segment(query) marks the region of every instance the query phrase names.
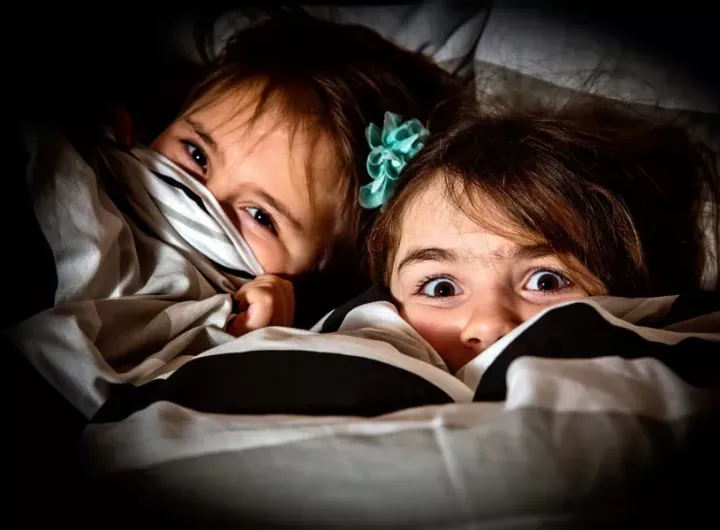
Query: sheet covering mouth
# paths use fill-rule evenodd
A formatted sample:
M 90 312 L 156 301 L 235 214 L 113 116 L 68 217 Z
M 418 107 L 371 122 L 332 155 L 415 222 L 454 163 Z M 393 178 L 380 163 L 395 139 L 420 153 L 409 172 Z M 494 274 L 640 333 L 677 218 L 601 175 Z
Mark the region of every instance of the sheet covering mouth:
M 217 200 L 203 184 L 160 153 L 144 147 L 138 147 L 128 151 L 114 149 L 105 157 L 111 171 L 121 182 L 134 211 L 156 236 L 168 243 L 196 253 L 208 259 L 220 272 L 244 280 L 263 274 L 263 270 L 246 241 L 231 221 Z

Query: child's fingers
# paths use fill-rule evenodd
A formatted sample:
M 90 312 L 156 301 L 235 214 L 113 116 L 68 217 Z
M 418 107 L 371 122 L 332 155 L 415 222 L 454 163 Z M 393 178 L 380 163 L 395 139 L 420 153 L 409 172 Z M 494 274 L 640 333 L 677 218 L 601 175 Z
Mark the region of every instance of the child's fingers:
M 249 330 L 259 329 L 271 325 L 274 313 L 277 308 L 272 290 L 266 285 L 258 285 L 245 291 L 243 300 L 247 307 L 243 314 L 245 315 L 245 327 Z
M 227 325 L 226 331 L 236 337 L 239 337 L 249 332 L 272 325 L 271 321 L 273 313 L 272 303 L 257 300 L 256 297 L 251 295 L 254 302 L 248 301 L 247 307 L 236 315 Z
M 227 332 L 235 337 L 239 337 L 245 335 L 249 330 L 247 329 L 245 321 L 246 317 L 245 313 L 241 313 L 237 315 L 227 324 L 226 329 Z
M 271 293 L 273 300 L 273 313 L 270 325 L 277 326 L 291 326 L 294 315 L 294 290 L 293 286 L 289 281 L 273 276 L 263 277 L 263 287 L 267 289 Z
M 294 289 L 291 283 L 283 280 L 283 283 L 278 284 L 278 311 L 276 311 L 275 317 L 273 325 L 282 326 L 291 326 L 293 322 L 294 318 L 295 303 L 294 296 Z
M 240 336 L 250 331 L 269 326 L 291 326 L 294 318 L 294 288 L 289 281 L 273 276 L 260 276 L 242 286 L 234 297 L 237 302 L 238 315 L 228 324 L 226 330 L 235 336 Z

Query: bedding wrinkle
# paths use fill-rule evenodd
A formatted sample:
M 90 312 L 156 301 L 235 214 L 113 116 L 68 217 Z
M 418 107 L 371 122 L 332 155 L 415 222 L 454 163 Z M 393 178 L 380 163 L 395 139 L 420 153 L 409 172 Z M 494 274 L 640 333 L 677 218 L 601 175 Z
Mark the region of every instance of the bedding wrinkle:
M 55 257 L 58 276 L 58 288 L 56 292 L 56 304 L 87 298 L 103 297 L 113 291 L 109 284 L 117 277 L 117 270 L 106 270 L 99 274 L 103 264 L 113 252 L 117 252 L 114 243 L 124 226 L 117 218 L 118 211 L 100 199 L 104 193 L 97 185 L 91 170 L 67 141 L 58 139 L 60 147 L 43 145 L 37 157 L 57 155 L 57 159 L 39 163 L 35 170 L 49 171 L 52 163 L 57 164 L 52 175 L 34 175 L 34 179 L 44 182 L 43 191 L 37 198 L 34 205 L 36 216 Z
M 646 340 L 669 344 L 676 344 L 685 339 L 692 337 L 702 338 L 703 340 L 720 341 L 720 322 L 716 321 L 710 333 L 696 333 L 692 332 L 684 333 L 675 333 L 666 329 L 659 329 L 642 326 L 635 326 L 610 312 L 611 306 L 607 309 L 600 303 L 591 297 L 578 302 L 590 305 L 596 309 L 607 321 L 615 326 L 633 331 L 636 334 Z M 561 304 L 550 309 L 562 307 Z
M 156 378 L 166 378 L 175 370 L 199 354 L 216 345 L 232 340 L 232 336 L 217 328 L 209 326 L 192 328 L 165 343 L 162 348 L 139 362 L 124 364 L 119 363 L 116 368 L 123 379 L 135 385 L 141 385 Z
M 196 230 L 203 233 L 209 237 L 213 238 L 217 243 L 221 243 L 232 247 L 232 244 L 224 233 L 210 229 L 201 224 L 194 221 L 190 218 L 177 211 L 170 206 L 156 199 L 156 203 L 158 207 L 165 215 L 173 218 L 181 222 L 186 225 L 193 227 Z
M 137 367 L 132 369 L 139 374 L 133 382 L 137 385 L 141 385 L 156 379 L 166 379 L 182 366 L 210 348 L 230 341 L 235 338 L 218 328 L 206 326 L 189 329 L 168 342 L 161 350 L 148 357 Z
M 97 348 L 88 333 L 94 335 L 99 326 L 93 305 L 84 304 L 80 307 L 66 306 L 52 310 L 47 310 L 24 321 L 6 333 L 7 338 L 22 351 L 41 374 L 84 415 L 89 419 L 109 393 L 108 383 L 120 383 L 124 380 L 111 367 Z M 48 350 L 52 355 L 44 354 Z
M 505 405 L 509 409 L 516 409 L 528 406 L 539 407 L 566 412 L 575 411 L 595 412 L 610 411 L 622 411 L 628 413 L 640 413 L 658 419 L 682 419 L 689 410 L 696 410 L 707 398 L 708 392 L 686 384 L 655 359 L 643 358 L 629 360 L 618 357 L 609 356 L 594 358 L 590 360 L 568 359 L 556 360 L 528 357 L 520 358 L 512 363 L 507 375 L 509 397 Z
M 194 328 L 213 327 L 222 330 L 232 307 L 228 295 L 218 295 L 198 302 L 178 302 L 153 299 L 134 298 L 114 300 L 102 300 L 94 302 L 102 319 L 107 325 L 96 342 L 110 364 L 134 365 L 157 352 L 165 350 L 169 343 L 186 331 Z M 117 340 L 117 320 L 123 326 L 123 340 Z
M 136 247 L 136 260 L 132 264 L 141 279 L 141 283 L 136 286 L 136 291 L 127 292 L 126 295 L 136 295 L 157 297 L 163 299 L 178 301 L 189 300 L 198 300 L 213 296 L 218 292 L 206 277 L 187 261 L 179 251 L 173 247 L 157 245 L 153 236 L 138 228 L 134 228 Z
M 89 449 L 107 444 L 107 447 L 126 447 L 132 451 L 115 451 L 112 459 L 104 458 L 91 464 L 91 473 L 98 473 L 115 469 L 129 469 L 192 458 L 198 455 L 211 453 L 238 452 L 244 453 L 256 449 L 285 446 L 289 448 L 313 440 L 332 440 L 334 444 L 344 440 L 358 439 L 372 447 L 378 438 L 405 433 L 428 433 L 433 430 L 432 419 L 435 407 L 428 407 L 426 412 L 408 420 L 386 417 L 367 419 L 351 417 L 312 417 L 277 415 L 230 415 L 198 412 L 167 401 L 158 401 L 118 423 L 94 423 L 87 428 L 84 444 Z M 95 452 L 95 458 L 103 456 Z
M 362 448 L 351 451 L 344 451 L 345 440 L 340 439 L 332 432 L 332 428 L 328 427 L 324 429 L 330 448 L 332 455 L 328 460 L 332 461 L 334 465 L 339 467 L 344 470 L 342 473 L 348 480 L 356 485 L 361 484 L 369 478 L 364 472 Z
M 536 485 L 543 493 L 544 509 L 551 511 L 560 508 L 565 501 L 562 492 L 581 503 L 593 493 L 612 491 L 622 491 L 629 481 L 638 478 L 633 475 L 654 459 L 660 461 L 657 454 L 653 454 L 657 438 L 649 436 L 646 428 L 638 423 L 634 416 L 609 412 L 605 414 L 569 413 L 532 413 L 529 408 L 530 420 L 524 424 L 525 429 L 519 434 L 525 441 L 525 452 L 533 462 L 542 463 L 542 470 L 529 474 L 535 476 Z M 593 453 L 595 447 L 603 449 Z
M 399 314 L 396 307 L 388 302 L 380 301 L 369 307 L 362 306 L 349 311 L 338 331 L 394 344 L 398 349 L 415 358 L 426 362 L 448 373 L 447 366 L 437 353 Z
M 671 309 L 673 302 L 678 298 L 677 294 L 672 296 L 660 297 L 650 299 L 642 298 L 624 298 L 604 296 L 591 297 L 598 302 L 608 311 L 615 316 L 629 323 L 643 325 L 649 325 L 665 317 Z
M 158 352 L 153 354 L 142 363 L 152 370 L 147 372 L 136 380 L 136 385 L 142 385 L 156 379 L 166 379 L 185 364 L 202 355 L 202 354 L 218 345 L 226 344 L 236 338 L 219 328 L 211 326 L 204 326 L 190 329 L 182 333 L 170 341 Z M 150 362 L 156 367 L 151 369 Z M 162 362 L 152 362 L 158 359 Z
M 424 360 L 416 358 L 414 351 L 407 354 L 399 354 L 393 342 L 397 336 L 389 343 L 385 340 L 377 340 L 367 337 L 366 333 L 375 337 L 375 330 L 349 330 L 341 332 L 319 334 L 307 330 L 279 327 L 267 327 L 250 332 L 242 337 L 219 345 L 200 354 L 197 358 L 222 355 L 236 355 L 247 352 L 283 350 L 319 352 L 335 355 L 362 357 L 390 365 L 417 375 L 440 388 L 455 401 L 461 402 L 472 401 L 473 392 L 465 383 L 454 377 L 445 370 L 439 368 Z M 401 333 L 399 342 L 406 349 L 411 347 Z M 418 349 L 422 352 L 422 346 L 418 344 Z
M 452 438 L 447 436 L 447 426 L 442 415 L 438 415 L 431 422 L 430 429 L 441 459 L 447 480 L 453 492 L 454 504 L 463 520 L 475 520 L 477 515 L 473 509 L 473 504 L 469 498 L 470 490 L 465 482 L 462 465 L 459 461 L 452 444 Z
M 715 312 L 689 319 L 678 323 L 672 324 L 663 328 L 667 331 L 680 333 L 684 333 L 696 330 L 698 332 L 708 336 L 719 333 L 718 324 L 720 320 L 720 311 Z
M 223 233 L 229 243 L 215 256 L 232 269 L 251 275 L 259 270 L 246 244 L 227 219 L 216 217 L 222 214 L 197 204 L 165 181 L 181 181 L 191 189 L 194 185 L 203 196 L 202 185 L 149 149 L 135 150 L 150 167 L 136 157 L 119 151 L 116 146 L 82 146 L 80 151 L 55 129 L 29 126 L 24 138 L 31 158 L 26 173 L 36 219 L 53 255 L 58 278 L 55 307 L 39 313 L 7 331 L 7 336 L 53 386 L 89 419 L 109 396 L 111 384 L 146 382 L 151 375 L 167 372 L 167 364 L 175 358 L 184 359 L 232 340 L 223 330 L 233 308 L 230 296 L 245 280 L 218 270 L 201 250 L 217 244 L 217 238 L 207 236 Z M 180 224 L 164 215 L 153 198 L 164 204 L 165 198 L 182 217 Z M 160 177 L 153 170 L 165 171 Z
M 566 490 L 571 483 L 574 488 L 581 489 L 586 482 L 578 479 L 577 473 L 572 470 L 573 466 L 567 463 L 573 459 L 572 448 L 577 447 L 579 441 L 573 432 L 566 432 L 560 427 L 556 425 L 547 425 L 541 416 L 532 418 L 521 426 L 521 431 L 517 433 L 516 444 L 513 451 L 516 455 L 525 454 L 529 468 L 525 470 L 527 474 L 528 488 L 538 491 L 536 509 L 553 510 L 555 504 L 559 504 L 558 491 Z M 557 448 L 565 446 L 565 450 L 561 453 Z M 590 474 L 595 476 L 595 471 L 591 469 Z M 524 460 L 518 459 L 514 466 Z
M 123 222 L 128 229 L 123 231 L 118 239 L 118 245 L 120 249 L 119 270 L 116 287 L 110 298 L 116 298 L 136 296 L 152 296 L 168 300 L 176 300 L 199 299 L 214 295 L 216 292 L 203 276 L 189 264 L 175 249 L 167 247 L 159 247 L 153 243 L 154 237 L 136 225 L 132 219 L 124 215 Z M 179 267 L 183 273 L 178 273 Z

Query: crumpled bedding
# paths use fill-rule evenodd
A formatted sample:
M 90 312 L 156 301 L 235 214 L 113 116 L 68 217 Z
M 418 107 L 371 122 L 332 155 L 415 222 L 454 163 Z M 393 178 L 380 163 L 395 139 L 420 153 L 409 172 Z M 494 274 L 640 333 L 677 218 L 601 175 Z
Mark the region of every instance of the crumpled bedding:
M 58 282 L 53 305 L 3 333 L 65 398 L 88 418 L 104 403 L 112 383 L 140 382 L 181 355 L 194 355 L 234 338 L 222 330 L 233 312 L 232 295 L 244 282 L 263 271 L 244 240 L 207 189 L 173 163 L 147 148 L 123 151 L 110 141 L 80 153 L 64 136 L 42 127 L 28 127 L 26 137 L 31 160 L 26 176 L 38 224 L 53 253 Z
M 509 333 L 453 377 L 435 352 L 404 321 L 382 293 L 372 291 L 329 314 L 312 331 L 277 328 L 259 330 L 179 363 L 142 386 L 123 385 L 94 417 L 83 438 L 84 468 L 92 491 L 113 492 L 112 501 L 168 521 L 281 528 L 534 528 L 552 526 L 576 528 L 635 520 L 665 522 L 687 509 L 688 499 L 703 508 L 701 478 L 717 460 L 715 423 L 720 394 L 720 297 L 706 292 L 652 299 L 593 298 L 552 307 Z M 675 467 L 689 453 L 694 460 Z

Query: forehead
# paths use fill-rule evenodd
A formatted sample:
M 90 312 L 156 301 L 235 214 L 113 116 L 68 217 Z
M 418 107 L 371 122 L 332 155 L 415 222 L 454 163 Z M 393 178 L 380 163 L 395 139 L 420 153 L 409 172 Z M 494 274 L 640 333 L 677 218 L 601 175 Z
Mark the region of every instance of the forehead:
M 444 179 L 434 178 L 428 187 L 411 200 L 402 217 L 400 226 L 401 234 L 397 251 L 395 255 L 394 266 L 410 251 L 425 248 L 453 249 L 458 255 L 468 259 L 474 260 L 501 250 L 513 248 L 518 245 L 506 238 L 489 231 L 467 215 L 450 199 L 444 185 Z M 484 216 L 491 225 L 501 220 L 489 208 Z
M 441 241 L 449 237 L 455 237 L 476 232 L 480 229 L 476 223 L 456 207 L 449 197 L 444 185 L 444 180 L 437 175 L 428 184 L 426 188 L 418 193 L 408 204 L 402 216 L 401 223 L 401 238 L 400 245 L 412 243 L 416 244 L 422 241 Z
M 261 104 L 262 84 L 248 83 L 223 90 L 209 91 L 185 112 L 184 118 L 200 124 L 216 143 L 219 156 L 216 164 L 230 177 L 240 173 L 243 181 L 255 181 L 265 187 L 271 187 L 274 194 L 280 194 L 289 203 L 308 203 L 312 196 L 313 208 L 317 213 L 330 206 L 323 203 L 323 198 L 335 175 L 335 166 L 332 147 L 328 136 L 312 124 L 311 119 L 288 110 L 281 98 L 273 95 Z
M 327 157 L 328 138 L 315 127 L 309 115 L 291 111 L 278 94 L 271 94 L 262 100 L 263 85 L 259 83 L 247 83 L 224 89 L 209 91 L 187 110 L 183 117 L 202 122 L 203 126 L 224 149 L 235 149 L 247 156 L 256 153 L 274 152 L 278 155 L 282 154 L 295 160 L 306 159 L 311 156 L 316 163 Z

